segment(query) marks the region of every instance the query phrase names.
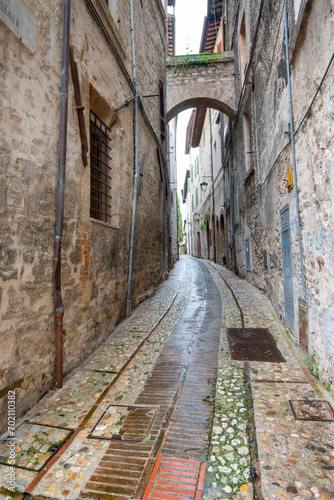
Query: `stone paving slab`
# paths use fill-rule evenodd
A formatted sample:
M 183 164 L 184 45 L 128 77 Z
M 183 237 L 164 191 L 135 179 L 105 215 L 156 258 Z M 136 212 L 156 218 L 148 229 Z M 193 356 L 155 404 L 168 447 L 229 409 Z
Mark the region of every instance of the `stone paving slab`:
M 333 498 L 334 472 L 334 422 L 312 422 L 295 420 L 290 404 L 290 400 L 317 400 L 318 398 L 312 387 L 308 384 L 280 383 L 271 383 L 265 382 L 252 384 L 260 466 L 262 471 L 262 492 L 266 498 L 278 499 L 283 498 L 293 498 L 297 495 L 308 498 L 314 498 L 313 493 L 318 492 L 320 498 Z
M 47 403 L 44 399 L 38 403 L 35 407 L 26 414 L 27 420 L 46 425 L 51 425 L 69 428 L 73 429 L 77 427 L 86 415 L 89 407 L 93 405 L 98 398 L 115 377 L 115 375 L 107 373 L 100 373 L 87 370 L 82 370 L 74 375 L 71 379 L 71 384 L 66 384 L 64 388 L 57 392 L 54 392 Z
M 32 424 L 33 423 L 24 422 L 16 429 L 14 442 L 11 437 L 4 440 L 0 445 L 0 463 L 4 465 L 11 465 L 31 469 L 36 471 L 40 470 L 43 466 L 53 455 L 65 440 L 71 435 L 71 431 L 67 429 L 62 429 L 44 425 Z M 12 458 L 8 452 L 9 446 L 13 442 L 15 446 L 15 458 Z
M 36 476 L 37 474 L 36 472 L 28 471 L 23 469 L 15 468 L 15 481 L 17 490 L 24 492 L 25 488 L 26 488 Z M 11 486 L 9 482 L 9 476 L 8 476 L 10 468 L 4 465 L 0 465 L 0 485 L 3 487 L 8 489 Z M 0 495 L 0 500 L 2 500 L 2 498 Z M 6 495 L 2 497 L 7 498 Z

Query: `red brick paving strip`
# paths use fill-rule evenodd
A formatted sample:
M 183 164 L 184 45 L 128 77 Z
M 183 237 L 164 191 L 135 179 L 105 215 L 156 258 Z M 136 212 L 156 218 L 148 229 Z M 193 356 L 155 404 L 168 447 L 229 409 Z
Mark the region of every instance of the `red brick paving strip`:
M 164 457 L 163 454 L 159 456 L 142 499 L 143 500 L 200 500 L 201 498 L 205 472 L 205 463 L 201 466 L 200 462 L 175 458 Z
M 214 394 L 219 344 L 221 317 L 221 302 L 217 303 L 217 289 L 210 286 L 211 278 L 206 276 L 205 281 L 208 286 L 203 287 L 202 278 L 195 281 L 193 296 L 184 314 L 162 349 L 152 371 L 134 405 L 157 407 L 157 413 L 150 431 L 148 440 L 135 444 L 131 444 L 124 441 L 112 442 L 94 474 L 86 485 L 81 495 L 96 499 L 100 495 L 102 500 L 120 500 L 132 498 L 141 499 L 147 484 L 147 476 L 161 448 L 164 456 L 174 456 L 172 462 L 167 459 L 159 473 L 164 475 L 158 480 L 168 480 L 181 485 L 172 494 L 166 493 L 166 484 L 155 485 L 150 498 L 165 500 L 188 500 L 195 499 L 196 492 L 182 486 L 192 484 L 189 479 L 199 480 L 201 462 L 206 461 L 213 410 L 212 398 Z M 115 464 L 122 465 L 123 474 L 113 474 Z M 141 473 L 141 479 L 130 474 L 134 466 L 139 467 L 135 470 Z M 203 304 L 204 291 L 213 304 L 206 302 L 206 308 Z M 134 421 L 134 436 L 139 431 Z M 175 471 L 175 459 L 179 465 Z M 177 496 L 181 490 L 182 497 Z M 107 475 L 105 469 L 111 471 Z M 136 478 L 137 486 L 133 482 Z M 197 495 L 196 500 L 201 497 Z

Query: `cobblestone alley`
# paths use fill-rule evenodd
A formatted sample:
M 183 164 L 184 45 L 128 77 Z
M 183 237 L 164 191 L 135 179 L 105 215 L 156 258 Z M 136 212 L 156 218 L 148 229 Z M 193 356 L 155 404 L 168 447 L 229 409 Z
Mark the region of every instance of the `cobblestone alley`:
M 104 500 L 149 499 L 171 500 L 248 499 L 254 498 L 307 500 L 313 498 L 328 500 L 334 497 L 334 416 L 328 394 L 317 380 L 307 373 L 302 361 L 297 357 L 269 303 L 257 290 L 225 268 L 207 261 L 182 256 L 168 279 L 153 296 L 136 309 L 89 359 L 65 380 L 64 389 L 51 391 L 26 415 L 16 430 L 15 450 L 16 454 L 15 472 L 18 491 L 13 493 L 8 490 L 9 472 L 9 438 L 0 445 L 1 500 L 9 496 L 19 499 L 32 496 L 59 499 L 87 498 Z M 262 340 L 263 330 L 243 330 L 268 328 L 275 341 L 271 346 Z M 247 340 L 247 350 L 232 339 L 241 332 Z M 270 360 L 271 350 L 277 357 Z

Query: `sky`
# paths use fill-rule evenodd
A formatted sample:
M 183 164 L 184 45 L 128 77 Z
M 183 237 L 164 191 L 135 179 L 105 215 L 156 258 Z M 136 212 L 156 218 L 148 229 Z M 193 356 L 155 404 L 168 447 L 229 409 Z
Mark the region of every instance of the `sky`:
M 176 55 L 183 55 L 187 53 L 198 53 L 202 34 L 203 24 L 204 18 L 207 12 L 207 0 L 176 0 L 175 5 L 176 29 Z M 177 169 L 178 193 L 181 199 L 181 190 L 183 186 L 186 169 L 189 168 L 189 156 L 184 154 L 185 146 L 185 139 L 186 129 L 191 113 L 191 109 L 178 114 L 177 137 Z

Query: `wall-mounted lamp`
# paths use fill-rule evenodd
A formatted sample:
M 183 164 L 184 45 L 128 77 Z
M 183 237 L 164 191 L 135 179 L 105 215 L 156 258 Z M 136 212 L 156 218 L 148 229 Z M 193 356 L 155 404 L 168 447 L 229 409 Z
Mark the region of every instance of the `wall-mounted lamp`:
M 203 180 L 200 184 L 200 185 L 202 192 L 205 192 L 208 185 L 208 183 L 207 182 Z M 212 176 L 204 176 L 203 179 L 207 178 L 211 178 L 209 179 L 212 180 L 211 177 Z

